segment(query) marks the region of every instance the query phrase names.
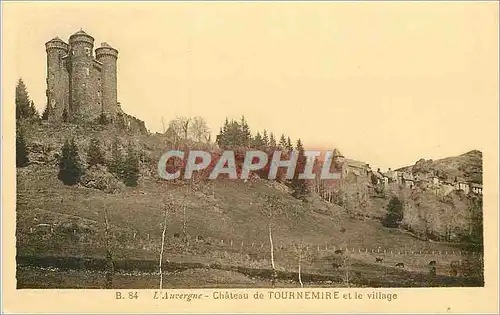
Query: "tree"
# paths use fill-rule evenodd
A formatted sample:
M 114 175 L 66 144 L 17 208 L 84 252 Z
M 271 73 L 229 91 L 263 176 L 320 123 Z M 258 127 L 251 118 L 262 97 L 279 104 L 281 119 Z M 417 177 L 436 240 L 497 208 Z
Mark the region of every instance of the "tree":
M 29 164 L 28 151 L 24 133 L 19 127 L 16 133 L 16 167 L 24 167 L 28 165 Z
M 66 185 L 74 185 L 80 182 L 81 175 L 83 174 L 83 171 L 79 157 L 78 149 L 74 139 L 66 140 L 62 148 L 62 152 L 59 163 L 59 173 L 58 178 Z
M 87 153 L 87 163 L 88 167 L 91 167 L 97 165 L 105 165 L 105 160 L 104 153 L 103 153 L 99 139 L 95 138 L 90 139 L 90 144 Z
M 287 142 L 284 134 L 282 134 L 279 142 L 279 149 L 283 150 L 287 148 Z
M 138 182 L 139 174 L 139 164 L 138 153 L 131 141 L 128 146 L 127 153 L 127 157 L 125 161 L 124 167 L 123 178 L 125 185 L 130 186 L 137 186 Z
M 275 137 L 273 133 L 271 131 L 269 138 L 269 147 L 273 149 L 276 148 L 277 145 Z
M 105 287 L 107 289 L 111 289 L 112 287 L 114 272 L 113 256 L 113 252 L 111 246 L 112 235 L 110 232 L 110 227 L 107 210 L 108 209 L 104 208 L 104 219 L 105 229 L 104 233 L 106 256 L 106 270 L 105 274 L 106 278 Z
M 34 105 L 33 101 L 30 100 L 27 90 L 26 86 L 20 77 L 16 86 L 15 100 L 16 110 L 16 119 L 39 119 L 38 113 Z
M 301 288 L 303 287 L 302 276 L 302 263 L 311 259 L 311 253 L 308 247 L 304 245 L 302 241 L 298 244 L 298 245 L 293 248 L 298 257 L 298 278 Z
M 288 151 L 292 151 L 293 149 L 293 145 L 290 137 L 287 137 L 287 141 L 286 148 Z
M 299 174 L 304 172 L 306 161 L 307 163 L 307 158 L 304 153 L 303 145 L 300 139 L 297 140 L 296 148 L 298 156 L 297 159 L 297 163 L 293 179 L 292 178 L 291 184 L 293 191 L 293 195 L 295 198 L 302 199 L 309 193 L 306 181 L 305 179 L 300 179 Z
M 268 147 L 269 145 L 269 140 L 267 132 L 268 131 L 264 129 L 262 138 L 264 147 Z
M 210 135 L 210 131 L 206 122 L 201 116 L 196 116 L 190 120 L 189 128 L 188 133 L 191 138 L 197 142 L 208 141 Z
M 268 195 L 266 194 L 264 197 L 265 203 L 264 208 L 264 212 L 266 212 L 268 219 L 268 229 L 270 245 L 270 256 L 272 271 L 272 277 L 271 281 L 272 287 L 275 287 L 275 284 L 277 276 L 277 272 L 275 267 L 274 254 L 274 247 L 272 233 L 272 228 L 274 219 L 277 214 L 281 214 L 284 208 L 284 206 L 278 196 Z
M 51 110 L 51 108 L 50 104 L 47 104 L 41 116 L 41 119 L 44 120 L 48 120 Z
M 116 137 L 113 141 L 111 147 L 111 158 L 109 162 L 108 163 L 108 170 L 113 174 L 119 179 L 123 179 L 124 173 L 124 158 L 122 152 L 122 148 L 121 143 L 118 137 Z
M 188 137 L 189 126 L 190 122 L 190 118 L 182 116 L 181 117 L 177 117 L 169 122 L 169 124 L 168 129 L 177 137 L 186 140 Z
M 395 196 L 393 196 L 390 201 L 387 207 L 387 212 L 385 217 L 383 220 L 383 225 L 387 226 L 388 227 L 398 227 L 400 222 L 403 220 L 403 205 L 401 201 Z
M 165 201 L 164 202 L 164 219 L 162 237 L 162 238 L 159 261 L 159 275 L 160 273 L 159 289 L 162 290 L 163 288 L 163 276 L 162 265 L 164 253 L 165 235 L 166 237 L 167 227 L 167 221 L 169 213 L 171 212 L 174 207 L 172 200 L 167 200 Z
M 28 117 L 26 118 L 35 119 L 33 120 L 38 120 L 40 119 L 38 111 L 37 111 L 33 101 L 31 99 L 30 104 L 28 110 Z
M 253 141 L 253 145 L 252 146 L 259 149 L 263 147 L 264 146 L 264 142 L 262 137 L 260 133 L 261 132 L 257 132 L 257 133 Z
M 241 127 L 241 145 L 246 147 L 249 146 L 252 139 L 251 132 L 248 124 L 244 116 L 242 116 L 240 125 Z

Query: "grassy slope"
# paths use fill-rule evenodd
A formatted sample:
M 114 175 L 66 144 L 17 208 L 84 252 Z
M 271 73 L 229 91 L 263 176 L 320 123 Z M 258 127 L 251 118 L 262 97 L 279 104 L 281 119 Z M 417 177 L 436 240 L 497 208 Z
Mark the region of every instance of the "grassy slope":
M 173 191 L 180 188 L 164 183 L 148 182 L 137 188 L 129 188 L 118 194 L 106 194 L 100 191 L 79 187 L 70 187 L 62 185 L 57 179 L 57 169 L 43 166 L 32 166 L 18 171 L 18 234 L 28 235 L 30 227 L 35 227 L 39 223 L 55 223 L 59 225 L 65 222 L 80 221 L 94 228 L 96 235 L 102 230 L 103 210 L 108 209 L 110 221 L 115 228 L 130 236 L 134 232 L 141 238 L 145 239 L 149 233 L 152 242 L 158 243 L 161 235 L 163 218 L 162 203 L 165 196 L 174 196 L 177 205 L 175 213 L 169 215 L 168 236 L 182 231 L 182 204 L 186 205 L 187 223 L 188 233 L 192 236 L 201 235 L 206 239 L 225 240 L 226 244 L 232 240 L 235 244 L 245 243 L 268 244 L 268 218 L 262 211 L 262 203 L 259 197 L 261 193 L 270 191 L 281 196 L 286 206 L 284 212 L 278 215 L 273 225 L 273 236 L 277 246 L 303 242 L 310 244 L 325 244 L 338 247 L 401 249 L 405 248 L 420 250 L 437 248 L 435 244 L 419 241 L 399 231 L 382 227 L 380 223 L 374 220 L 363 221 L 352 219 L 345 215 L 342 208 L 317 201 L 304 203 L 277 189 L 268 187 L 265 182 L 239 183 L 224 181 L 214 183 L 215 200 L 210 193 L 189 194 L 185 202 L 182 196 L 173 195 Z M 20 252 L 35 245 L 27 243 L 20 247 Z M 45 244 L 36 250 L 47 251 L 51 248 Z M 97 242 L 96 246 L 103 246 Z

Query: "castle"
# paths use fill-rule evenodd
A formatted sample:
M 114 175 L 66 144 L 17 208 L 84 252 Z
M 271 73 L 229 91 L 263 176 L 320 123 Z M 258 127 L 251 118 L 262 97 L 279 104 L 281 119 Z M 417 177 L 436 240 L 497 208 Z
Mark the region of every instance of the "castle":
M 94 122 L 104 119 L 109 122 L 121 125 L 128 129 L 146 132 L 145 123 L 123 112 L 117 98 L 117 68 L 118 50 L 103 42 L 100 47 L 96 48 L 94 58 L 94 38 L 83 31 L 80 30 L 69 37 L 68 44 L 56 36 L 45 44 L 47 56 L 47 104 L 49 121 L 63 121 L 76 123 L 83 122 Z

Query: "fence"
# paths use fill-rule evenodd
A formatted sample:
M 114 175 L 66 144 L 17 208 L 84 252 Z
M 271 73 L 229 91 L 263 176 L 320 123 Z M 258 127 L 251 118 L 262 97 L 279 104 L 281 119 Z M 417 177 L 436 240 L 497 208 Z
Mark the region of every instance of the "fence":
M 446 256 L 472 256 L 481 257 L 482 253 L 474 251 L 470 251 L 434 248 L 423 248 L 419 249 L 402 247 L 386 247 L 377 245 L 369 247 L 356 247 L 344 246 L 332 243 L 314 244 L 282 243 L 278 240 L 274 240 L 274 251 L 291 251 L 301 246 L 306 250 L 319 253 L 324 252 L 330 252 L 334 253 L 340 251 L 347 253 L 366 253 L 382 255 L 423 255 Z M 233 251 L 239 251 L 246 252 L 254 250 L 268 250 L 270 245 L 268 241 L 264 242 L 227 239 L 221 239 L 209 237 L 205 238 L 197 237 L 190 241 L 191 246 L 214 246 L 220 249 L 229 249 Z M 113 231 L 113 238 L 118 240 L 123 245 L 130 248 L 155 249 L 159 246 L 161 239 L 161 235 L 139 234 L 138 232 L 122 231 Z M 101 241 L 94 236 L 91 230 L 66 229 L 63 233 L 69 234 L 77 239 L 79 239 L 85 244 L 89 245 L 95 242 L 98 244 Z M 50 241 L 53 236 L 61 232 L 57 230 L 52 226 L 48 224 L 40 224 L 29 229 L 30 234 L 44 234 L 46 240 Z M 166 240 L 167 244 L 181 243 L 179 233 L 174 234 L 178 237 L 169 236 Z

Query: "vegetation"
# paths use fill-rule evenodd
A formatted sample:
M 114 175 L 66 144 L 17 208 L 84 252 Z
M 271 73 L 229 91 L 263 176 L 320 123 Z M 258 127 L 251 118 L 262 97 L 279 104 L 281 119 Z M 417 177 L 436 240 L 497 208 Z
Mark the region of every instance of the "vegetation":
M 131 141 L 128 145 L 127 154 L 126 160 L 125 160 L 123 168 L 123 182 L 128 186 L 137 186 L 139 177 L 139 162 L 138 153 Z
M 387 213 L 383 221 L 383 224 L 388 227 L 398 227 L 400 222 L 403 220 L 403 205 L 399 198 L 395 196 L 393 196 L 387 206 Z
M 99 139 L 95 138 L 90 139 L 90 144 L 87 153 L 87 164 L 89 168 L 93 166 L 100 165 L 105 165 L 105 159 L 104 155 Z
M 74 185 L 80 182 L 81 177 L 83 173 L 83 169 L 79 157 L 78 149 L 74 139 L 66 140 L 63 146 L 61 151 L 62 151 L 59 163 L 59 173 L 58 178 L 66 185 Z
M 21 128 L 17 128 L 16 133 L 16 167 L 24 167 L 28 165 L 29 164 L 28 151 L 26 142 L 23 130 Z
M 24 119 L 37 120 L 39 119 L 39 115 L 34 105 L 34 103 L 29 97 L 26 86 L 20 77 L 16 86 L 15 100 L 16 112 L 16 120 Z

